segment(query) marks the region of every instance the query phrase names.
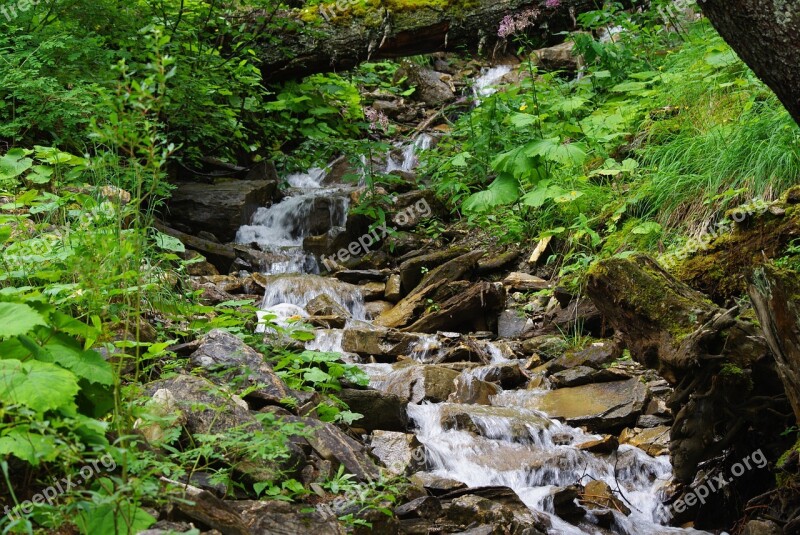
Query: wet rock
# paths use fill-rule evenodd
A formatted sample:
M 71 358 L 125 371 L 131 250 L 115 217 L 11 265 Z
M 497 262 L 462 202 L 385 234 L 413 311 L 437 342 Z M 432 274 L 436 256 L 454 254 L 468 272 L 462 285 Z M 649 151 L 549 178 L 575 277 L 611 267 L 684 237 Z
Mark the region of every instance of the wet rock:
M 476 325 L 481 321 L 486 322 L 487 318 L 493 315 L 503 307 L 506 295 L 503 286 L 499 283 L 480 282 L 475 284 L 462 294 L 453 297 L 442 303 L 437 310 L 429 311 L 418 320 L 403 330 L 418 332 L 455 331 L 460 332 L 476 330 Z
M 585 366 L 577 366 L 579 367 L 569 369 L 550 375 L 549 378 L 552 384 L 557 388 L 571 387 L 584 385 L 592 383 L 598 383 L 623 380 L 631 377 L 620 371 L 609 369 L 601 369 L 599 370 Z
M 257 430 L 260 426 L 250 413 L 246 402 L 239 397 L 203 378 L 185 375 L 179 375 L 173 378 L 156 381 L 145 385 L 144 391 L 154 404 L 163 407 L 161 414 L 174 414 L 181 421 L 188 432 L 192 434 L 210 434 L 223 433 L 232 428 L 239 427 Z
M 522 345 L 522 349 L 526 354 L 537 353 L 546 360 L 551 360 L 563 354 L 568 349 L 568 344 L 563 336 L 545 335 L 540 335 L 524 341 Z
M 374 301 L 369 301 L 364 304 L 366 313 L 368 319 L 374 319 L 391 310 L 394 306 L 394 304 L 387 301 L 379 300 Z
M 380 282 L 367 282 L 369 283 L 363 284 L 358 287 L 365 301 L 370 301 L 383 299 L 386 287 L 386 283 Z
M 612 435 L 605 435 L 603 438 L 589 441 L 578 445 L 577 448 L 582 450 L 591 452 L 593 453 L 608 454 L 615 452 L 619 446 L 619 442 L 618 438 Z
M 375 479 L 379 474 L 379 470 L 367 453 L 365 446 L 345 434 L 332 424 L 308 418 L 293 418 L 289 420 L 304 423 L 310 432 L 305 437 L 313 449 L 321 458 L 344 466 L 348 473 L 353 474 L 356 480 L 363 481 Z
M 430 190 L 415 190 L 394 196 L 392 205 L 387 207 L 389 212 L 387 220 L 396 230 L 408 230 L 413 229 L 425 219 L 436 216 L 443 217 L 448 213 L 444 205 L 437 199 L 434 191 Z
M 506 309 L 498 316 L 498 337 L 506 339 L 514 339 L 522 337 L 527 333 L 533 331 L 534 327 L 534 323 L 522 310 L 514 309 Z
M 666 426 L 653 427 L 655 428 L 642 429 L 636 428 L 623 430 L 620 436 L 620 443 L 627 444 L 640 448 L 648 454 L 655 457 L 669 453 L 670 432 L 670 428 Z
M 450 260 L 468 253 L 469 249 L 462 247 L 454 247 L 429 254 L 422 255 L 411 258 L 402 262 L 399 267 L 399 272 L 402 288 L 405 293 L 410 293 L 419 283 L 426 273 Z
M 751 520 L 746 523 L 742 532 L 742 535 L 781 535 L 785 532 L 776 523 L 770 520 Z
M 621 356 L 622 352 L 621 348 L 616 344 L 610 341 L 593 342 L 589 347 L 583 349 L 569 350 L 561 356 L 555 359 L 548 364 L 548 370 L 553 373 L 582 366 L 599 369 L 605 364 L 609 364 Z
M 668 417 L 663 417 L 647 414 L 639 416 L 636 422 L 636 427 L 643 428 L 652 428 L 671 424 L 672 419 Z
M 341 400 L 353 411 L 364 416 L 356 422 L 358 426 L 369 431 L 379 430 L 396 431 L 406 431 L 408 423 L 406 411 L 407 403 L 397 396 L 376 390 L 343 389 L 335 394 Z
M 336 278 L 344 282 L 357 285 L 369 282 L 385 282 L 389 275 L 389 270 L 384 270 L 373 269 L 371 270 L 346 270 L 340 271 L 335 274 Z
M 516 388 L 525 383 L 528 379 L 522 371 L 519 361 L 511 361 L 487 366 L 482 369 L 480 376 L 482 380 L 494 383 L 499 383 L 503 389 L 511 389 Z
M 475 270 L 478 261 L 486 252 L 479 249 L 457 257 L 448 261 L 424 274 L 416 288 L 425 288 L 435 281 L 438 284 L 446 284 L 457 281 L 469 273 Z M 410 293 L 415 293 L 412 289 Z
M 419 518 L 429 520 L 433 520 L 441 514 L 442 510 L 442 506 L 440 500 L 432 496 L 423 496 L 401 505 L 395 508 L 394 512 L 397 517 L 401 519 L 412 518 Z
M 525 292 L 534 291 L 550 288 L 550 282 L 530 274 L 518 272 L 513 272 L 506 277 L 503 281 L 503 285 L 510 291 L 521 291 Z
M 334 514 L 326 511 L 320 507 L 316 508 L 303 504 L 294 504 L 281 501 L 235 501 L 230 503 L 232 508 L 242 518 L 248 534 L 292 535 L 302 533 L 312 533 L 316 535 L 344 535 L 345 531 Z M 223 533 L 228 533 L 224 526 L 220 528 Z
M 458 372 L 440 366 L 418 365 L 392 372 L 387 378 L 382 390 L 388 393 L 396 395 L 406 402 L 416 404 L 426 401 L 437 403 L 447 401 L 448 397 L 456 391 L 455 380 L 460 376 Z
M 431 107 L 439 107 L 455 99 L 455 95 L 451 80 L 451 75 L 446 74 L 423 68 L 406 61 L 395 77 L 405 75 L 408 79 L 408 84 L 417 88 L 412 96 L 415 100 L 419 100 Z
M 187 275 L 191 276 L 209 276 L 220 275 L 218 269 L 206 259 L 203 255 L 196 251 L 188 250 L 183 253 L 178 254 L 185 260 L 189 262 L 185 263 Z
M 331 316 L 345 318 L 350 318 L 351 316 L 348 310 L 327 294 L 321 294 L 309 301 L 305 308 L 308 313 L 313 316 Z
M 497 395 L 501 389 L 497 386 L 470 376 L 461 374 L 455 381 L 456 389 L 449 397 L 448 401 L 452 403 L 461 403 L 481 405 L 489 405 L 491 396 Z
M 425 455 L 423 445 L 417 440 L 416 435 L 389 431 L 375 431 L 372 435 L 370 446 L 371 451 L 389 472 L 396 475 L 408 475 L 425 468 Z
M 440 496 L 457 490 L 466 489 L 467 485 L 462 482 L 456 480 L 435 475 L 428 472 L 418 472 L 409 478 L 411 483 L 423 487 L 434 496 Z
M 446 508 L 448 520 L 454 522 L 458 525 L 475 529 L 481 526 L 492 526 L 492 534 L 513 533 L 532 535 L 546 534 L 550 526 L 549 520 L 543 515 L 531 511 L 521 500 L 513 490 L 505 487 L 480 487 L 471 489 L 452 492 L 439 498 L 444 502 L 449 499 L 450 504 Z
M 604 509 L 608 509 L 618 511 L 625 515 L 629 515 L 631 511 L 621 500 L 616 497 L 609 486 L 605 482 L 597 480 L 592 480 L 586 484 L 580 498 L 580 503 L 589 510 Z
M 186 182 L 180 183 L 172 193 L 168 202 L 167 218 L 177 229 L 188 231 L 191 235 L 204 231 L 211 232 L 223 242 L 233 241 L 240 226 L 250 224 L 250 219 L 259 207 L 271 205 L 278 191 L 278 181 L 246 181 L 229 179 L 210 183 Z
M 192 364 L 205 370 L 213 379 L 227 384 L 234 378 L 246 381 L 240 388 L 257 387 L 247 396 L 267 403 L 278 404 L 286 398 L 291 396 L 289 389 L 281 379 L 274 373 L 270 365 L 266 363 L 263 356 L 245 344 L 242 340 L 226 331 L 219 329 L 214 329 L 201 339 L 198 349 L 189 356 Z
M 581 493 L 581 488 L 576 485 L 565 487 L 557 487 L 551 490 L 550 495 L 554 512 L 560 517 L 568 520 L 578 518 L 585 516 L 586 511 L 577 504 L 577 500 Z
M 342 347 L 345 351 L 357 354 L 364 357 L 374 357 L 379 360 L 393 362 L 398 356 L 411 354 L 416 350 L 421 350 L 429 344 L 430 338 L 414 333 L 407 333 L 391 329 L 368 329 L 352 328 L 345 330 L 342 342 Z
M 512 441 L 522 443 L 530 443 L 532 433 L 550 427 L 551 421 L 533 412 L 510 407 L 503 407 L 487 405 L 469 405 L 449 404 L 442 407 L 441 424 L 445 430 L 454 429 L 466 431 L 489 438 L 494 437 L 498 428 L 507 430 Z
M 386 285 L 385 294 L 385 299 L 393 303 L 397 303 L 402 297 L 401 284 L 401 279 L 399 274 L 393 274 L 388 277 Z
M 583 60 L 581 56 L 575 55 L 574 51 L 575 43 L 570 40 L 551 47 L 539 49 L 533 52 L 535 63 L 542 68 L 549 71 L 555 71 L 560 70 L 574 72 L 578 70 L 583 64 Z
M 574 426 L 586 426 L 595 432 L 614 431 L 633 424 L 644 408 L 649 394 L 646 386 L 635 378 L 625 381 L 619 381 L 552 390 L 539 397 L 531 397 L 527 404 L 532 408 L 543 411 L 553 418 L 562 419 Z

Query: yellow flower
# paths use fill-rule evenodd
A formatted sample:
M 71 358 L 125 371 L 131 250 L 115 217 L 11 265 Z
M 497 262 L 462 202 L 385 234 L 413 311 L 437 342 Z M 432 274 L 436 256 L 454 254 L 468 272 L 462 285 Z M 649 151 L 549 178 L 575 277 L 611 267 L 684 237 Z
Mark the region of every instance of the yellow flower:
M 521 111 L 525 111 L 528 107 L 528 105 L 526 104 L 522 104 L 519 109 Z

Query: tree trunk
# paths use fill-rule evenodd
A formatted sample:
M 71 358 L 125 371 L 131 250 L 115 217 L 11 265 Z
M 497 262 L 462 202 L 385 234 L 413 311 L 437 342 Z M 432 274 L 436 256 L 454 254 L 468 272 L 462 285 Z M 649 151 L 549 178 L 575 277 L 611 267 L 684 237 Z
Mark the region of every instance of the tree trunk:
M 773 90 L 795 120 L 800 123 L 800 45 L 800 3 L 795 1 L 769 2 L 757 0 L 699 0 L 702 10 L 722 36 L 763 81 Z
M 315 73 L 349 69 L 364 61 L 409 56 L 440 51 L 477 50 L 491 52 L 504 43 L 498 36 L 498 28 L 505 15 L 518 15 L 529 9 L 535 9 L 539 14 L 529 20 L 533 23 L 524 30 L 528 36 L 541 40 L 574 27 L 574 15 L 590 9 L 597 9 L 592 0 L 562 0 L 557 7 L 547 8 L 544 0 L 450 0 L 448 7 L 400 5 L 394 0 L 380 0 L 380 7 L 364 9 L 351 0 L 338 0 L 338 2 L 322 4 L 316 11 L 303 14 L 282 14 L 294 21 L 281 33 L 281 46 L 265 45 L 262 49 L 262 71 L 267 82 L 281 81 Z
M 764 333 L 767 342 L 775 358 L 778 373 L 782 381 L 798 423 L 800 423 L 800 306 L 798 306 L 798 297 L 800 293 L 800 282 L 796 275 L 781 271 L 773 266 L 767 265 L 756 270 L 749 287 L 749 293 Z

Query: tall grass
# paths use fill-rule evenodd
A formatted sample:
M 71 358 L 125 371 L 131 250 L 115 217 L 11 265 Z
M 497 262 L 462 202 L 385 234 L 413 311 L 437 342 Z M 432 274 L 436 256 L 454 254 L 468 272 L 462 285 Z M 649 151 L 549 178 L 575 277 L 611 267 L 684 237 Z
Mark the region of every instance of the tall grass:
M 800 179 L 800 130 L 778 100 L 716 36 L 702 42 L 689 42 L 666 69 L 664 90 L 659 102 L 678 112 L 672 117 L 646 124 L 646 142 L 639 155 L 648 173 L 646 184 L 647 211 L 666 227 L 685 230 L 692 234 L 698 232 L 727 208 L 754 198 L 771 200 Z

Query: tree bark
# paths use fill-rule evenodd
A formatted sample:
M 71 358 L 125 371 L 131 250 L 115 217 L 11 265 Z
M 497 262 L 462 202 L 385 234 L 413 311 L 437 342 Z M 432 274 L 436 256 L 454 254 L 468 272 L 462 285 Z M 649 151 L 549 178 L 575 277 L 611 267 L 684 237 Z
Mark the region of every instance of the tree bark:
M 783 383 L 797 422 L 800 423 L 800 306 L 798 306 L 798 297 L 800 293 L 800 281 L 796 275 L 783 272 L 771 265 L 766 265 L 755 270 L 749 288 L 749 293 L 755 310 L 762 327 L 766 340 L 775 358 L 778 373 Z
M 315 73 L 350 69 L 363 61 L 409 56 L 440 51 L 474 50 L 491 52 L 504 43 L 498 36 L 498 26 L 505 16 L 519 14 L 528 9 L 536 9 L 539 13 L 525 31 L 531 38 L 543 40 L 560 32 L 574 27 L 574 15 L 597 7 L 592 0 L 562 0 L 558 7 L 546 8 L 544 0 L 450 0 L 450 6 L 443 8 L 425 5 L 417 7 L 400 4 L 394 0 L 380 0 L 380 7 L 364 9 L 347 0 L 324 4 L 313 13 L 283 13 L 292 24 L 287 23 L 279 46 L 265 44 L 262 50 L 262 70 L 266 82 L 273 82 L 295 78 Z
M 699 4 L 702 10 L 722 36 L 759 77 L 772 89 L 795 120 L 800 123 L 800 45 L 800 3 L 793 1 L 767 2 L 759 0 L 701 0 Z

